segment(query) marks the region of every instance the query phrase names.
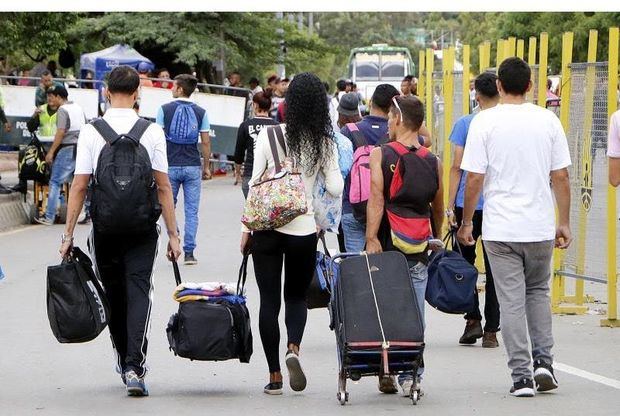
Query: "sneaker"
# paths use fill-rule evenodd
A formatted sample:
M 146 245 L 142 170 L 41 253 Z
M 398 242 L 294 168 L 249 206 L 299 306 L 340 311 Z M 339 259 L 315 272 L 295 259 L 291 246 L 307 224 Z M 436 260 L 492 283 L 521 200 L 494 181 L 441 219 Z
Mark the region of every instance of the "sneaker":
M 198 263 L 196 258 L 194 257 L 193 252 L 187 252 L 189 253 L 185 253 L 184 262 L 185 265 L 195 265 Z
M 553 369 L 551 365 L 539 359 L 534 361 L 534 379 L 536 386 L 536 390 L 539 392 L 544 392 L 558 388 L 558 383 L 556 378 L 555 378 Z
M 396 379 L 394 376 L 379 376 L 379 382 L 378 387 L 380 392 L 386 394 L 394 394 L 398 393 L 398 389 Z
M 54 225 L 54 221 L 53 220 L 49 220 L 45 217 L 40 217 L 42 218 L 34 218 L 34 221 L 38 223 L 43 225 L 50 226 Z
M 289 378 L 290 386 L 293 391 L 302 391 L 306 388 L 307 382 L 305 375 L 301 366 L 298 354 L 291 350 L 288 350 L 285 357 L 285 361 L 289 374 Z
M 283 383 L 281 382 L 271 382 L 264 387 L 264 393 L 270 395 L 282 395 L 283 389 Z
M 402 395 L 405 397 L 410 397 L 411 393 L 411 390 L 413 386 L 413 380 L 411 379 L 404 379 L 403 381 L 399 380 L 399 384 L 402 390 Z
M 141 397 L 150 395 L 149 394 L 143 377 L 140 377 L 132 370 L 125 373 L 126 387 L 127 392 L 128 396 Z
M 470 345 L 475 344 L 478 339 L 483 337 L 483 330 L 480 320 L 467 319 L 466 326 L 463 334 L 459 340 L 459 344 Z
M 10 189 L 5 187 L 4 185 L 0 184 L 0 194 L 11 194 L 13 191 Z
M 524 378 L 514 383 L 510 390 L 510 394 L 516 397 L 534 397 L 535 393 L 534 390 L 534 386 L 532 380 L 528 378 Z
M 494 332 L 484 332 L 483 336 L 482 345 L 483 348 L 495 348 L 499 347 L 499 342 L 498 344 L 496 333 Z

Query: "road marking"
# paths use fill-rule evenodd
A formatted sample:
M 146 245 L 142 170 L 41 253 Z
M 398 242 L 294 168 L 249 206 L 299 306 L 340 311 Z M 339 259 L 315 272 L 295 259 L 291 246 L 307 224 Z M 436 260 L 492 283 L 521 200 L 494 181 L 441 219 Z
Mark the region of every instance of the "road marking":
M 40 227 L 40 225 L 34 224 L 33 225 L 29 225 L 24 227 L 14 229 L 3 232 L 0 232 L 0 237 L 16 234 L 28 230 L 35 228 Z
M 553 365 L 554 368 L 560 371 L 580 377 L 598 383 L 620 390 L 620 381 L 606 377 L 583 370 L 567 365 L 561 363 L 555 362 Z

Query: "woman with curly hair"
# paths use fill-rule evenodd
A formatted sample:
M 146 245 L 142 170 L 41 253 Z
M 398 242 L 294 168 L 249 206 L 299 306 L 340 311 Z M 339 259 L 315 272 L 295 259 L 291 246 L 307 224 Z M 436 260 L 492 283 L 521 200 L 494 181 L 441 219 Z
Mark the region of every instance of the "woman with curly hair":
M 332 139 L 333 132 L 323 85 L 315 74 L 303 73 L 294 77 L 286 94 L 287 109 L 285 117 L 285 124 L 281 125 L 284 134 L 288 157 L 296 159 L 304 184 L 308 211 L 284 226 L 275 230 L 254 232 L 252 236 L 252 251 L 255 273 L 260 295 L 259 330 L 270 373 L 269 383 L 264 388 L 265 393 L 275 395 L 282 394 L 282 378 L 279 356 L 280 333 L 278 319 L 281 303 L 282 268 L 284 263 L 284 289 L 285 321 L 288 339 L 285 359 L 292 391 L 303 391 L 306 386 L 306 379 L 299 358 L 299 350 L 305 328 L 307 315 L 306 292 L 314 274 L 316 258 L 317 232 L 313 209 L 313 189 L 318 173 L 322 172 L 325 177 L 327 191 L 337 198 L 342 192 L 344 184 L 339 168 L 337 147 Z M 259 182 L 266 169 L 274 169 L 275 165 L 268 138 L 267 129 L 263 129 L 257 137 L 252 175 L 250 186 Z M 250 241 L 250 233 L 244 229 L 241 240 L 241 249 L 244 253 Z M 280 160 L 284 160 L 285 151 L 277 145 Z

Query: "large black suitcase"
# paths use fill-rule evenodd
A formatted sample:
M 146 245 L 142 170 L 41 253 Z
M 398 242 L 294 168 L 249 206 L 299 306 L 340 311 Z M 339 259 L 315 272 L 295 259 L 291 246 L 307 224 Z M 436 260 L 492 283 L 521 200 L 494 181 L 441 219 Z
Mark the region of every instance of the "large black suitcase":
M 338 398 L 342 405 L 348 401 L 346 383 L 347 377 L 358 381 L 362 376 L 379 375 L 393 375 L 410 371 L 415 373 L 422 363 L 422 355 L 424 348 L 424 326 L 419 311 L 407 261 L 400 252 L 385 252 L 377 255 L 340 255 L 333 259 L 340 259 L 338 277 L 334 281 L 333 297 L 331 304 L 333 320 L 337 341 L 340 363 L 339 386 Z M 419 389 L 414 385 L 411 398 L 415 404 L 419 397 Z

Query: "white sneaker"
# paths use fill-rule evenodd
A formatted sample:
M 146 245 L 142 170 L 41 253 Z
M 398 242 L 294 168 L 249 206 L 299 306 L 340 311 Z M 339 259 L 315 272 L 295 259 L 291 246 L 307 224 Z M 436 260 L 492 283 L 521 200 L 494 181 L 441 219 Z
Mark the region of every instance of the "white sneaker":
M 36 222 L 43 225 L 50 226 L 54 225 L 54 222 L 49 220 L 45 217 L 40 217 L 42 218 L 34 218 L 35 222 Z

